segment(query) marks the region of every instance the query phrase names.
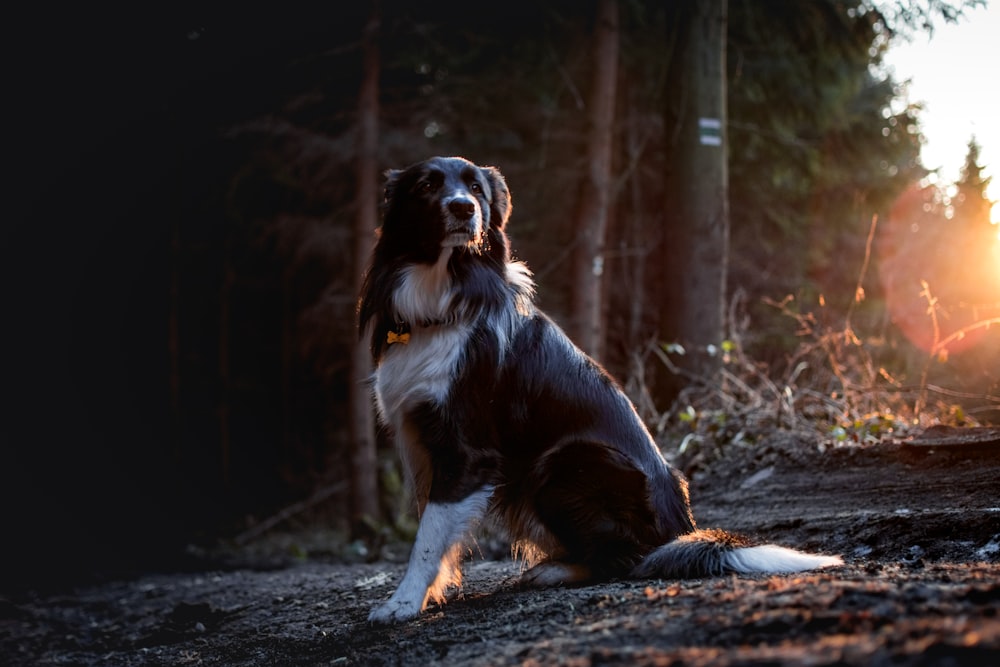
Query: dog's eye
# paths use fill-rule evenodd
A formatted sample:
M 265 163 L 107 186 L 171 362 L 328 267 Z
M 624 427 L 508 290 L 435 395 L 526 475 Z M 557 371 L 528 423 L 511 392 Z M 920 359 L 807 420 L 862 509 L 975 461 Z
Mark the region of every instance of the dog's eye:
M 483 189 L 481 185 L 477 182 L 473 182 L 470 186 L 470 190 L 473 192 L 478 194 L 483 192 Z

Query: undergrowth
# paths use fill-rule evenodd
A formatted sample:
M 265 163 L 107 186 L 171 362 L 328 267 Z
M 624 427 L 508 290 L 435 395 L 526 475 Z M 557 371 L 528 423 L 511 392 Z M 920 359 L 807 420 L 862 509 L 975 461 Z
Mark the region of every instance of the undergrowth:
M 975 330 L 1000 326 L 1000 317 L 982 319 L 946 337 L 940 336 L 937 321 L 941 307 L 926 281 L 920 282 L 935 335 L 915 372 L 900 362 L 883 335 L 862 336 L 853 323 L 855 308 L 866 299 L 862 286 L 868 266 L 875 225 L 873 221 L 865 258 L 851 305 L 840 326 L 824 325 L 831 318 L 821 297 L 818 311 L 809 311 L 791 295 L 779 301 L 764 299 L 764 303 L 778 311 L 794 327 L 797 344 L 780 365 L 770 364 L 753 359 L 745 342 L 752 337 L 741 291 L 733 297 L 728 314 L 728 337 L 719 348 L 709 347 L 707 353 L 720 356 L 719 372 L 710 377 L 698 377 L 687 372 L 682 358 L 687 352 L 676 344 L 651 343 L 645 356 L 654 355 L 671 373 L 681 376 L 686 385 L 667 412 L 653 413 L 647 392 L 640 388 L 638 404 L 654 427 L 658 440 L 679 458 L 720 458 L 732 446 L 753 446 L 779 430 L 796 432 L 802 441 L 815 442 L 819 449 L 850 445 L 870 445 L 906 439 L 933 425 L 980 426 L 977 414 L 1000 416 L 1000 395 L 962 391 L 929 382 L 931 367 L 949 363 L 948 346 Z M 1000 368 L 990 372 L 995 387 L 1000 379 Z M 906 375 L 918 375 L 917 382 L 910 384 Z
M 654 417 L 654 429 L 660 441 L 669 441 L 679 456 L 697 454 L 711 458 L 723 457 L 728 446 L 755 445 L 777 430 L 797 432 L 802 440 L 815 442 L 820 449 L 852 444 L 867 445 L 906 439 L 932 425 L 977 426 L 981 424 L 963 400 L 992 404 L 991 413 L 1000 409 L 1000 396 L 959 392 L 927 382 L 926 366 L 918 384 L 910 385 L 875 360 L 881 341 L 863 341 L 852 328 L 825 329 L 818 325 L 816 315 L 793 310 L 791 296 L 779 302 L 768 302 L 796 323 L 800 343 L 779 370 L 749 357 L 739 331 L 732 331 L 721 347 L 721 368 L 713 378 L 686 377 L 688 386 L 681 391 L 670 410 Z M 675 358 L 685 353 L 675 345 L 655 345 L 650 350 L 673 374 L 687 375 Z

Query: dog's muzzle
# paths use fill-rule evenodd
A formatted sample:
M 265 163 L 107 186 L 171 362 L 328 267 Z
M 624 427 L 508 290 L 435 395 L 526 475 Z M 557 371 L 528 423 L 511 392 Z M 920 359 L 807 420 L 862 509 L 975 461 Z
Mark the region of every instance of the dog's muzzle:
M 483 219 L 479 205 L 475 200 L 463 195 L 458 195 L 443 202 L 446 237 L 443 245 L 450 246 L 463 246 L 478 240 L 483 230 Z

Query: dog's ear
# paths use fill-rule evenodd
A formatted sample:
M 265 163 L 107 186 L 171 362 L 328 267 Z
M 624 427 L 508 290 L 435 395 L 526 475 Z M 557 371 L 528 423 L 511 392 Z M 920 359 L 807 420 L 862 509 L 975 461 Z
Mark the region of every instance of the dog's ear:
M 386 182 L 384 188 L 384 203 L 388 203 L 394 194 L 395 188 L 404 170 L 398 169 L 388 169 L 383 174 L 386 179 Z
M 490 227 L 501 231 L 509 219 L 512 207 L 512 202 L 510 193 L 504 178 L 498 169 L 494 167 L 480 167 L 483 174 L 489 184 L 492 193 L 490 210 Z

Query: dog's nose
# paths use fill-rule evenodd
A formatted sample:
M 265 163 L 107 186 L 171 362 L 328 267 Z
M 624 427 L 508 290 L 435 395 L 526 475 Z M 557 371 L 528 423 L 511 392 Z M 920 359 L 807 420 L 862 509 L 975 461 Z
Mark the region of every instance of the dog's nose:
M 468 220 L 475 214 L 475 204 L 471 202 L 463 200 L 455 200 L 448 203 L 448 208 L 451 214 L 458 220 Z

